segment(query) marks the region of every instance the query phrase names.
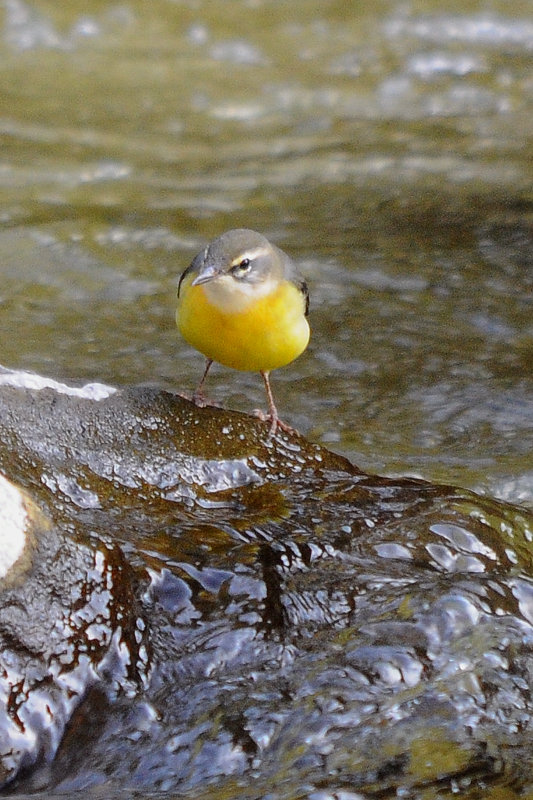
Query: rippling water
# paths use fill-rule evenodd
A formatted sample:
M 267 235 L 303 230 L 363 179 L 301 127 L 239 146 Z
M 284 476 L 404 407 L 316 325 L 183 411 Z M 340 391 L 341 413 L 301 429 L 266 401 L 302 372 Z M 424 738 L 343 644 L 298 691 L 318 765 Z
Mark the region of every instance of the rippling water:
M 247 226 L 261 230 L 294 256 L 311 285 L 313 339 L 307 355 L 272 378 L 283 415 L 310 437 L 351 456 L 364 468 L 385 472 L 413 472 L 531 504 L 533 480 L 530 457 L 533 445 L 531 156 L 533 15 L 530 3 L 379 3 L 362 10 L 358 4 L 309 2 L 55 3 L 3 0 L 0 37 L 0 164 L 1 364 L 35 370 L 59 379 L 98 380 L 116 384 L 145 383 L 181 389 L 195 385 L 203 360 L 180 341 L 172 323 L 177 276 L 204 243 L 228 227 Z M 218 369 L 213 392 L 230 406 L 247 410 L 265 403 L 260 378 Z

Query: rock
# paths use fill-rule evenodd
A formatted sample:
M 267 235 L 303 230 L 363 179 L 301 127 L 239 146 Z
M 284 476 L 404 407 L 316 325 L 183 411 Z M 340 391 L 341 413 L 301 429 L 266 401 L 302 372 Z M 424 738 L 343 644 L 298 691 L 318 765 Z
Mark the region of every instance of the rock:
M 457 489 L 409 479 L 391 479 L 363 474 L 346 460 L 298 437 L 284 434 L 269 442 L 267 425 L 244 415 L 212 408 L 198 409 L 179 396 L 144 388 L 110 392 L 99 399 L 42 389 L 0 386 L 0 468 L 29 492 L 49 520 L 55 543 L 36 552 L 21 584 L 1 593 L 2 613 L 13 606 L 10 591 L 26 592 L 24 624 L 15 614 L 9 630 L 35 634 L 32 659 L 25 663 L 27 644 L 10 638 L 7 648 L 20 674 L 38 674 L 35 664 L 64 662 L 72 673 L 87 651 L 72 646 L 71 639 L 98 626 L 91 616 L 102 582 L 106 585 L 103 637 L 95 643 L 90 671 L 98 687 L 63 712 L 72 719 L 54 760 L 19 777 L 17 791 L 73 792 L 105 783 L 106 791 L 178 792 L 193 796 L 219 795 L 323 798 L 357 792 L 421 796 L 434 791 L 452 793 L 460 783 L 475 795 L 488 783 L 502 785 L 518 772 L 531 779 L 531 686 L 533 666 L 532 516 L 525 510 Z M 36 636 L 44 612 L 51 622 L 62 608 L 63 629 L 51 624 Z M 75 619 L 81 600 L 86 627 L 64 622 Z M 59 728 L 46 754 L 50 760 L 64 728 Z
M 22 770 L 27 770 L 38 761 L 49 762 L 53 757 L 75 710 L 91 688 L 104 679 L 108 690 L 117 685 L 139 687 L 146 668 L 146 657 L 132 631 L 135 603 L 119 588 L 116 576 L 126 569 L 120 549 L 101 542 L 83 545 L 61 535 L 27 495 L 0 475 L 0 562 L 2 569 L 0 587 L 0 784 L 9 783 Z

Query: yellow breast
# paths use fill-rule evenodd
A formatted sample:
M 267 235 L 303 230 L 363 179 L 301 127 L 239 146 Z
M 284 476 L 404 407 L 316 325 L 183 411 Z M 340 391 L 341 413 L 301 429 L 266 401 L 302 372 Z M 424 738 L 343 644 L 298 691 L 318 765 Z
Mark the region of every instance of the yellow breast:
M 246 291 L 239 295 L 239 289 L 233 289 L 225 302 L 224 293 L 209 283 L 192 287 L 192 277 L 184 280 L 181 287 L 176 319 L 179 330 L 185 339 L 208 358 L 226 366 L 243 371 L 269 371 L 290 363 L 304 351 L 309 341 L 310 331 L 304 312 L 304 299 L 298 288 L 288 281 L 282 281 L 272 285 L 271 290 L 258 296 Z

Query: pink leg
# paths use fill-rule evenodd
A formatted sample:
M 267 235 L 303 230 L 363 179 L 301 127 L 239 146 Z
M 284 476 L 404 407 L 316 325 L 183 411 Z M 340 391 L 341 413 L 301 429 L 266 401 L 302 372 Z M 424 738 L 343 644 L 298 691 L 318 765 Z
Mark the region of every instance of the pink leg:
M 195 405 L 202 407 L 206 405 L 206 401 L 205 396 L 203 390 L 204 384 L 213 361 L 212 359 L 207 359 L 205 369 L 203 375 L 199 384 L 192 396 L 192 400 Z
M 295 433 L 297 432 L 280 419 L 278 413 L 274 400 L 270 384 L 269 375 L 269 371 L 261 371 L 261 374 L 264 381 L 267 395 L 268 405 L 268 415 L 261 415 L 261 418 L 271 422 L 269 433 L 269 437 L 272 437 L 276 432 L 277 428 L 289 433 Z

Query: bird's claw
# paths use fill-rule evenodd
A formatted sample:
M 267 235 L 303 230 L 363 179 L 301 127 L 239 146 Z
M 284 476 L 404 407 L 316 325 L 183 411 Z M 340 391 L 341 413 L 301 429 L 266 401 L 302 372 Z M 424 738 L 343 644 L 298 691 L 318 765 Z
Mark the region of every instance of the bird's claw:
M 254 409 L 253 414 L 263 422 L 271 422 L 268 437 L 270 438 L 274 436 L 278 428 L 289 434 L 298 435 L 298 431 L 286 424 L 275 414 L 262 412 L 260 409 Z
M 202 393 L 194 392 L 191 397 L 191 401 L 199 408 L 212 407 L 221 408 L 222 404 L 216 400 L 212 400 L 208 398 Z
M 191 393 L 183 392 L 179 392 L 178 395 L 179 396 L 194 404 L 196 406 L 200 408 L 209 407 L 213 407 L 220 408 L 223 406 L 220 402 L 206 398 L 203 394 L 198 394 L 195 392 Z

